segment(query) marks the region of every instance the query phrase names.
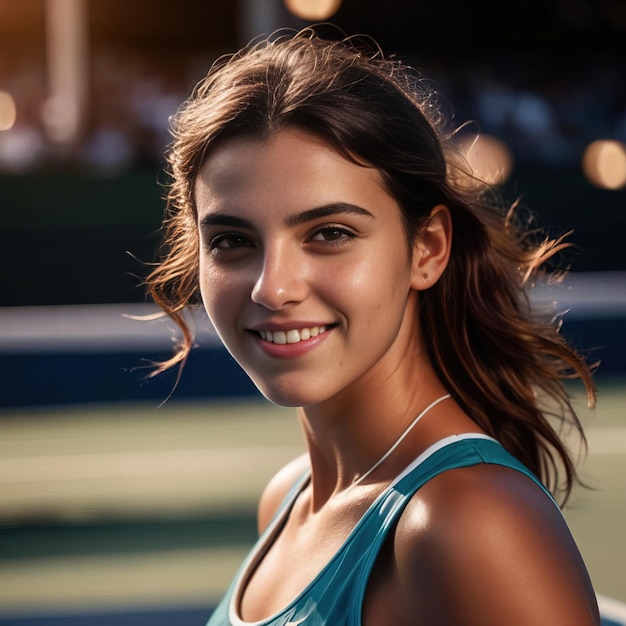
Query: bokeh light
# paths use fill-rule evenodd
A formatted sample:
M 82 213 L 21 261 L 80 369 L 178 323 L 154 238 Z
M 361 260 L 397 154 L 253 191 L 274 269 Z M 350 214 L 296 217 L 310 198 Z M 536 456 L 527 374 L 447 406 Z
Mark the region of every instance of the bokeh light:
M 0 131 L 5 131 L 11 129 L 15 123 L 17 115 L 17 111 L 15 101 L 12 95 L 5 91 L 0 91 Z
M 306 20 L 318 21 L 327 19 L 334 15 L 341 5 L 341 0 L 285 0 L 285 5 L 290 12 L 297 17 Z
M 488 184 L 499 185 L 505 182 L 512 172 L 514 159 L 511 151 L 505 142 L 493 136 L 486 134 L 476 136 L 464 137 L 458 141 L 458 145 L 471 168 L 474 175 Z
M 582 163 L 584 174 L 591 183 L 600 188 L 611 190 L 617 190 L 626 187 L 626 146 L 621 142 L 614 140 L 598 140 L 591 143 L 585 150 Z

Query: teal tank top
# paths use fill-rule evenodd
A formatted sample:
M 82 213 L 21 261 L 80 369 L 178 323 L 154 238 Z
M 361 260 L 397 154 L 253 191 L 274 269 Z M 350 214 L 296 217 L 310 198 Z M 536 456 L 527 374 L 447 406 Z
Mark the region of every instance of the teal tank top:
M 295 500 L 309 478 L 308 473 L 292 488 L 270 524 L 243 563 L 224 597 L 212 614 L 206 626 L 361 626 L 361 610 L 368 580 L 379 552 L 388 533 L 397 523 L 404 509 L 417 490 L 432 478 L 447 470 L 484 463 L 500 465 L 514 469 L 528 476 L 550 495 L 542 484 L 529 470 L 492 438 L 477 434 L 450 436 L 433 445 L 404 470 L 367 510 L 340 548 L 314 580 L 284 609 L 266 619 L 256 622 L 244 622 L 238 616 L 239 599 L 251 570 L 267 550 L 288 515 Z

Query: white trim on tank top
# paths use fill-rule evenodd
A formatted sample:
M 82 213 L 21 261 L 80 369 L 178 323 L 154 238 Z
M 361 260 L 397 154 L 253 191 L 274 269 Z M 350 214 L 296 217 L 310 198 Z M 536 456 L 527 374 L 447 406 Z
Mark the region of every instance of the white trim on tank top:
M 370 506 L 331 558 L 307 585 L 284 608 L 261 620 L 252 622 L 243 621 L 238 615 L 237 608 L 240 603 L 244 584 L 249 581 L 252 574 L 251 566 L 256 566 L 260 555 L 265 553 L 275 538 L 276 529 L 284 522 L 292 507 L 295 500 L 310 477 L 310 471 L 300 479 L 293 497 L 271 524 L 267 531 L 266 539 L 247 559 L 231 596 L 228 609 L 229 620 L 233 626 L 266 626 L 279 617 L 300 600 L 310 587 L 314 584 L 358 528 L 363 518 L 369 510 L 375 507 L 380 499 L 384 498 L 389 491 L 402 479 L 439 450 L 457 441 L 468 439 L 484 439 L 498 442 L 492 437 L 479 433 L 465 433 L 457 435 L 451 435 L 440 440 L 430 446 L 410 463 L 383 491 Z

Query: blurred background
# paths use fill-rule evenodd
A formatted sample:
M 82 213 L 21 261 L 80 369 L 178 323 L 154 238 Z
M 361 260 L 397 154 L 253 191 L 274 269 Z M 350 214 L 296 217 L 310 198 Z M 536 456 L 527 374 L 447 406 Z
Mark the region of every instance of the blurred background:
M 576 491 L 566 514 L 592 573 L 607 624 L 624 621 L 626 546 L 626 427 L 623 408 L 626 395 L 626 4 L 621 0 L 513 0 L 499 5 L 488 1 L 342 0 L 0 0 L 0 609 L 0 624 L 203 624 L 255 536 L 254 506 L 264 482 L 303 446 L 292 412 L 266 404 L 222 348 L 202 314 L 195 315 L 199 344 L 177 386 L 174 374 L 146 380 L 148 361 L 168 356 L 174 334 L 167 321 L 136 321 L 153 311 L 140 284 L 158 247 L 163 208 L 163 154 L 169 141 L 168 119 L 217 57 L 281 27 L 298 29 L 315 22 L 330 23 L 347 34 L 371 35 L 387 54 L 396 54 L 438 85 L 443 108 L 457 125 L 473 121 L 459 142 L 481 133 L 467 157 L 513 201 L 520 193 L 539 224 L 553 232 L 573 231 L 567 260 L 571 273 L 563 286 L 540 289 L 537 295 L 568 311 L 562 330 L 592 360 L 600 359 L 598 410 L 581 409 L 591 440 L 583 475 L 596 489 Z

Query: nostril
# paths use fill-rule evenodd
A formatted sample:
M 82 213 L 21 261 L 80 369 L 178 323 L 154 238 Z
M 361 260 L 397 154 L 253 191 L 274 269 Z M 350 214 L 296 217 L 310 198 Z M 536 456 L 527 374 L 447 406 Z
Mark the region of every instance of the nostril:
M 280 272 L 275 270 L 269 274 L 265 272 L 259 277 L 251 292 L 251 299 L 255 304 L 259 304 L 270 310 L 276 311 L 289 304 L 302 301 L 306 296 L 308 292 L 308 287 L 300 277 L 281 271 Z

